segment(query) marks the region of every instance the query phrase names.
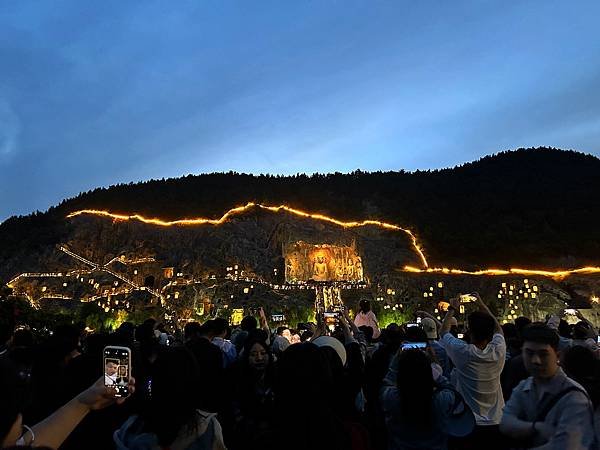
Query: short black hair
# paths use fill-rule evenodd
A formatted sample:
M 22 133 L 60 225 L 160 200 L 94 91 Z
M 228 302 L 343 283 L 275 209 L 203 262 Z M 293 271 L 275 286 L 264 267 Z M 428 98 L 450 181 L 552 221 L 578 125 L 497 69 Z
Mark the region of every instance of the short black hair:
M 475 342 L 490 341 L 493 336 L 495 328 L 495 319 L 489 314 L 482 311 L 473 311 L 468 317 L 468 323 L 471 340 Z
M 218 335 L 224 333 L 222 332 L 227 332 L 228 328 L 228 321 L 223 318 L 216 318 L 212 320 L 211 326 L 211 330 L 214 334 Z
M 558 348 L 559 340 L 559 336 L 557 332 L 543 323 L 539 322 L 535 322 L 523 328 L 522 335 L 522 339 L 524 343 L 528 342 L 532 342 L 549 345 L 556 350 Z
M 201 325 L 197 322 L 188 322 L 184 327 L 184 337 L 187 341 L 187 339 L 191 339 L 200 335 L 202 330 Z
M 242 319 L 242 320 L 240 324 L 240 328 L 245 331 L 249 331 L 257 328 L 258 323 L 257 322 L 256 318 L 252 316 L 247 316 Z

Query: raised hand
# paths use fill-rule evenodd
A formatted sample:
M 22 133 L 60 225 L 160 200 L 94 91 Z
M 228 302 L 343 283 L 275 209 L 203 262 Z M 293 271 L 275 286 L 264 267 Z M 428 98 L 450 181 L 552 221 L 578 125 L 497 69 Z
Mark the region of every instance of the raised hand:
M 456 310 L 458 311 L 460 307 L 461 302 L 460 301 L 460 297 L 454 297 L 450 299 L 449 300 L 450 306 Z
M 77 396 L 77 401 L 91 410 L 102 409 L 115 403 L 120 404 L 124 402 L 126 398 L 115 397 L 116 391 L 114 387 L 104 385 L 104 376 L 102 376 L 91 386 Z M 135 380 L 133 377 L 129 377 L 128 388 L 129 394 L 135 393 Z

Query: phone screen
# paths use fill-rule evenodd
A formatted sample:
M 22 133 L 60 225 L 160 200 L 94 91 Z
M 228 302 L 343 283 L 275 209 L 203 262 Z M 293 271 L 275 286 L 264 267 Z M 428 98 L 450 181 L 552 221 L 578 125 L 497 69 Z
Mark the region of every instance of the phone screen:
M 473 302 L 477 299 L 475 297 L 469 294 L 462 294 L 461 293 L 460 298 L 461 303 L 468 303 Z
M 417 323 L 407 323 L 407 325 L 406 323 L 407 327 L 416 327 L 420 325 Z
M 129 377 L 131 376 L 131 352 L 129 348 L 123 347 L 108 346 L 104 348 L 103 359 L 103 365 L 105 385 L 115 387 L 117 397 L 126 397 L 128 394 Z
M 403 350 L 410 349 L 425 349 L 427 345 L 427 343 L 425 342 L 406 342 L 402 344 L 402 348 Z
M 462 339 L 464 338 L 464 334 L 462 333 L 458 333 L 457 335 L 458 339 Z
M 335 312 L 324 312 L 323 317 L 324 315 L 324 321 L 326 325 L 329 329 L 333 331 L 338 324 L 338 317 L 339 313 Z

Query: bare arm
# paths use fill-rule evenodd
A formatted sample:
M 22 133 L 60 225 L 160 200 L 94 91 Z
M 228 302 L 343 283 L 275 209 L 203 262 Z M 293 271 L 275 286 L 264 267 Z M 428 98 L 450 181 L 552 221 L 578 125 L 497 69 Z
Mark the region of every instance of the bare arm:
M 35 438 L 32 446 L 44 446 L 54 448 L 58 448 L 81 421 L 90 411 L 104 408 L 112 404 L 125 402 L 125 398 L 116 398 L 114 389 L 110 387 L 104 386 L 104 376 L 98 380 L 89 388 L 78 395 L 47 418 L 32 427 Z M 129 383 L 129 389 L 131 394 L 135 390 L 134 386 L 135 380 L 131 377 Z M 25 435 L 26 441 L 33 439 L 29 432 Z
M 345 308 L 342 310 L 342 314 L 351 330 L 354 335 L 355 336 L 362 332 L 360 331 L 354 322 L 350 317 L 348 312 Z
M 261 327 L 267 334 L 267 338 L 266 342 L 268 346 L 270 344 L 271 336 L 271 330 L 270 330 L 264 309 L 261 306 L 259 309 L 259 319 Z
M 450 331 L 451 327 L 452 318 L 454 317 L 455 310 L 460 307 L 460 302 L 459 298 L 451 298 L 450 301 L 450 306 L 442 322 L 440 327 L 439 334 L 440 338 Z

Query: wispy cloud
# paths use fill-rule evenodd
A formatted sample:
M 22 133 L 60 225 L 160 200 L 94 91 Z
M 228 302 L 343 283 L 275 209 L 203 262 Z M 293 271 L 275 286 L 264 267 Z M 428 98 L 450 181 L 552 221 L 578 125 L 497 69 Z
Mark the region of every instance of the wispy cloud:
M 8 161 L 18 149 L 18 139 L 21 128 L 20 120 L 8 101 L 0 98 L 0 161 Z

